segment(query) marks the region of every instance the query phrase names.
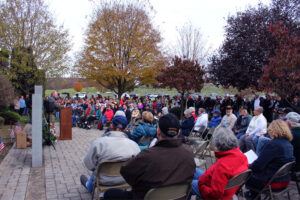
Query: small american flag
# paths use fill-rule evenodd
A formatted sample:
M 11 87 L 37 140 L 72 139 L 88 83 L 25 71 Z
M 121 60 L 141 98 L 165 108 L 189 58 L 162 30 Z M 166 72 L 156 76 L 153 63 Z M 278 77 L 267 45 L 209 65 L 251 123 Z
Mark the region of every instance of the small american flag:
M 13 128 L 11 128 L 10 135 L 11 138 L 14 138 L 15 136 Z
M 5 146 L 2 141 L 2 138 L 0 136 L 0 153 L 5 147 Z
M 15 131 L 21 131 L 22 130 L 21 126 L 17 125 L 15 127 Z

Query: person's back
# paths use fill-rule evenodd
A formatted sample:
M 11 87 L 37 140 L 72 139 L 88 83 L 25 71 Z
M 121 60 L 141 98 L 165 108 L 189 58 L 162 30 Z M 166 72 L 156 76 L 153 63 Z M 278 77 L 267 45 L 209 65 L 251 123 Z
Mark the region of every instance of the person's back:
M 259 190 L 263 188 L 265 184 L 264 183 L 269 181 L 271 177 L 275 174 L 277 170 L 281 168 L 286 163 L 294 161 L 295 159 L 293 155 L 293 147 L 290 142 L 293 137 L 288 126 L 286 122 L 282 120 L 275 120 L 268 126 L 268 133 L 271 139 L 267 141 L 259 154 L 257 159 L 251 164 L 249 168 L 252 169 L 252 174 L 246 184 L 250 191 L 246 196 L 253 198 L 258 194 L 253 190 Z M 273 180 L 271 184 L 271 188 L 276 189 L 282 189 L 286 187 L 289 183 L 290 179 L 290 174 L 285 175 L 280 177 Z
M 142 122 L 141 123 L 141 124 L 134 129 L 130 136 L 130 140 L 131 139 L 136 142 L 139 143 L 140 139 L 144 136 L 149 137 L 154 137 L 156 134 L 156 128 L 152 125 L 148 123 Z
M 258 159 L 251 165 L 251 169 L 254 171 L 255 175 L 259 179 L 263 181 L 268 181 L 275 173 L 278 169 L 288 162 L 292 161 L 294 160 L 293 151 L 293 147 L 292 145 L 287 139 L 283 138 L 277 138 L 267 142 L 264 147 L 262 152 L 260 154 L 259 159 Z M 282 179 L 276 180 L 273 182 L 277 182 L 289 180 L 289 178 L 287 177 L 282 177 Z
M 227 184 L 230 179 L 242 172 L 248 169 L 248 161 L 246 156 L 242 153 L 238 147 L 238 142 L 232 131 L 226 128 L 219 128 L 214 134 L 212 142 L 216 148 L 215 155 L 217 159 L 217 162 L 211 166 L 210 166 L 208 170 L 204 172 L 197 168 L 192 185 L 191 195 L 196 195 L 204 199 L 218 199 L 227 200 L 231 199 L 238 189 L 238 187 L 233 188 L 225 190 Z
M 248 162 L 246 157 L 240 152 L 239 147 L 231 150 L 222 152 L 214 152 L 217 159 L 217 162 L 210 167 L 200 178 L 198 182 L 199 189 L 202 196 L 206 199 L 219 199 L 217 198 L 226 199 L 231 199 L 233 195 L 234 195 L 238 188 L 233 188 L 228 190 L 224 190 L 223 186 L 228 183 L 223 184 L 225 180 L 229 180 L 233 177 L 242 172 L 248 169 Z M 212 179 L 211 176 L 212 174 L 219 177 L 216 179 Z
M 96 166 L 95 164 L 102 161 L 111 160 L 128 160 L 133 156 L 140 152 L 138 145 L 134 142 L 127 138 L 126 134 L 122 132 L 116 131 L 109 131 L 106 135 L 99 138 L 94 141 L 91 145 L 84 159 L 84 164 L 89 170 L 94 171 Z M 120 184 L 125 182 L 122 177 L 110 177 L 100 176 L 100 183 L 107 185 L 113 185 Z
M 195 168 L 194 158 L 192 152 L 193 151 L 188 150 L 182 143 L 180 138 L 175 140 L 166 140 L 160 141 L 153 147 L 144 150 L 133 159 L 127 162 L 121 169 L 121 175 L 125 178 L 126 182 L 130 184 L 133 188 L 134 196 L 138 199 L 143 198 L 149 189 L 173 184 L 182 183 L 187 183 L 191 182 Z
M 177 139 L 179 132 L 179 120 L 175 115 L 171 114 L 163 115 L 159 120 L 159 128 L 157 128 L 157 132 L 158 142 L 152 147 L 142 151 L 135 157 L 126 162 L 121 169 L 121 173 L 127 183 L 132 186 L 132 191 L 128 192 L 122 192 L 120 196 L 116 196 L 119 190 L 115 189 L 108 191 L 104 194 L 104 199 L 121 199 L 126 197 L 130 199 L 143 199 L 145 195 L 151 188 L 155 188 L 170 185 L 184 183 L 189 183 L 192 181 L 195 168 L 194 156 L 191 150 L 182 143 L 181 139 Z

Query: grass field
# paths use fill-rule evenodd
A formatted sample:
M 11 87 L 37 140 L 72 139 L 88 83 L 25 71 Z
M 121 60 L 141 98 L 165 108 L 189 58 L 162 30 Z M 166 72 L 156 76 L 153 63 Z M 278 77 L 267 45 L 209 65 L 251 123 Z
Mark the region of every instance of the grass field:
M 203 96 L 207 96 L 213 93 L 220 95 L 229 94 L 235 94 L 237 91 L 233 89 L 225 89 L 221 87 L 217 87 L 211 84 L 205 84 L 200 94 Z M 145 95 L 146 94 L 153 94 L 166 93 L 172 96 L 178 93 L 177 92 L 176 90 L 162 89 L 151 88 L 145 87 L 139 87 L 141 88 L 137 88 L 133 91 L 128 93 L 135 93 L 141 96 Z M 97 91 L 98 92 L 97 88 L 93 87 L 87 87 L 89 88 L 85 88 L 80 92 L 87 92 L 89 97 L 93 94 L 96 96 Z M 77 92 L 72 88 L 68 89 L 66 89 L 58 90 L 59 93 L 65 92 L 69 92 L 71 94 L 71 98 Z M 102 96 L 113 96 L 113 92 L 109 91 L 107 91 L 112 93 L 110 93 L 100 92 Z M 46 96 L 49 96 L 52 90 L 46 90 L 45 93 Z

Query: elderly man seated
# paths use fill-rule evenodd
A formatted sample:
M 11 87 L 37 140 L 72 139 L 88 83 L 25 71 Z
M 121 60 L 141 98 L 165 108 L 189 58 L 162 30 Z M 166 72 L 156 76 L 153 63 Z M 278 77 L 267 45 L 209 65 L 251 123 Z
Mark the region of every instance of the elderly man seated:
M 245 134 L 251 120 L 251 116 L 248 114 L 247 109 L 243 109 L 245 108 L 239 110 L 240 114 L 234 126 L 233 130 L 236 135 L 237 138 L 240 139 L 240 137 L 244 135 Z
M 139 146 L 132 140 L 128 139 L 127 135 L 123 132 L 127 125 L 127 121 L 126 117 L 122 116 L 117 116 L 112 119 L 111 127 L 111 131 L 104 134 L 93 142 L 83 160 L 85 165 L 92 173 L 90 178 L 88 179 L 85 175 L 81 175 L 80 180 L 83 186 L 91 193 L 95 185 L 93 185 L 94 179 L 94 173 L 99 163 L 106 160 L 127 160 L 138 154 L 140 151 Z M 121 184 L 126 182 L 122 177 L 115 177 L 101 176 L 100 174 L 100 183 L 104 185 L 116 185 Z
M 254 109 L 254 115 L 255 115 L 251 120 L 246 132 L 246 134 L 241 137 L 239 141 L 239 145 L 240 149 L 244 152 L 249 150 L 251 149 L 255 151 L 255 150 L 259 137 L 262 136 L 267 133 L 267 121 L 265 117 L 263 115 L 263 108 L 259 106 Z
M 224 115 L 221 122 L 216 129 L 218 129 L 222 127 L 227 128 L 230 130 L 232 130 L 237 119 L 237 118 L 233 113 L 232 114 L 233 110 L 231 106 L 227 106 L 226 109 L 226 115 Z
M 194 126 L 194 117 L 192 115 L 192 111 L 190 109 L 186 109 L 184 112 L 185 117 L 180 124 L 181 135 L 182 133 L 181 137 L 185 136 L 189 136 L 190 133 Z
M 225 188 L 228 182 L 231 178 L 244 171 L 248 169 L 248 162 L 247 158 L 240 150 L 238 146 L 238 141 L 232 131 L 226 128 L 220 128 L 215 131 L 212 141 L 217 150 L 216 149 L 215 155 L 217 159 L 217 162 L 211 166 L 208 170 L 204 172 L 197 168 L 193 178 L 192 186 L 191 195 L 196 195 L 201 198 L 206 199 L 231 199 L 238 189 L 239 187 L 232 188 L 227 190 Z
M 195 168 L 194 156 L 191 149 L 182 144 L 182 140 L 178 139 L 179 131 L 179 120 L 175 115 L 171 114 L 161 116 L 158 123 L 157 134 L 158 142 L 152 147 L 142 151 L 135 157 L 126 162 L 122 167 L 120 172 L 128 184 L 132 186 L 132 191 L 125 191 L 117 189 L 109 189 L 104 195 L 104 199 L 143 199 L 146 193 L 152 188 L 184 183 L 189 183 L 192 181 Z

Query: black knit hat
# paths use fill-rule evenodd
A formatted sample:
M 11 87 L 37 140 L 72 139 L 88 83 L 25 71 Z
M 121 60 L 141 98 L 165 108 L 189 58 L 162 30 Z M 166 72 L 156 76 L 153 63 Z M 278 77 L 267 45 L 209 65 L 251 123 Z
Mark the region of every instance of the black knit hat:
M 165 135 L 169 137 L 173 137 L 177 135 L 178 135 L 179 129 L 179 121 L 177 117 L 173 114 L 170 113 L 170 114 L 163 115 L 159 120 L 159 128 Z

